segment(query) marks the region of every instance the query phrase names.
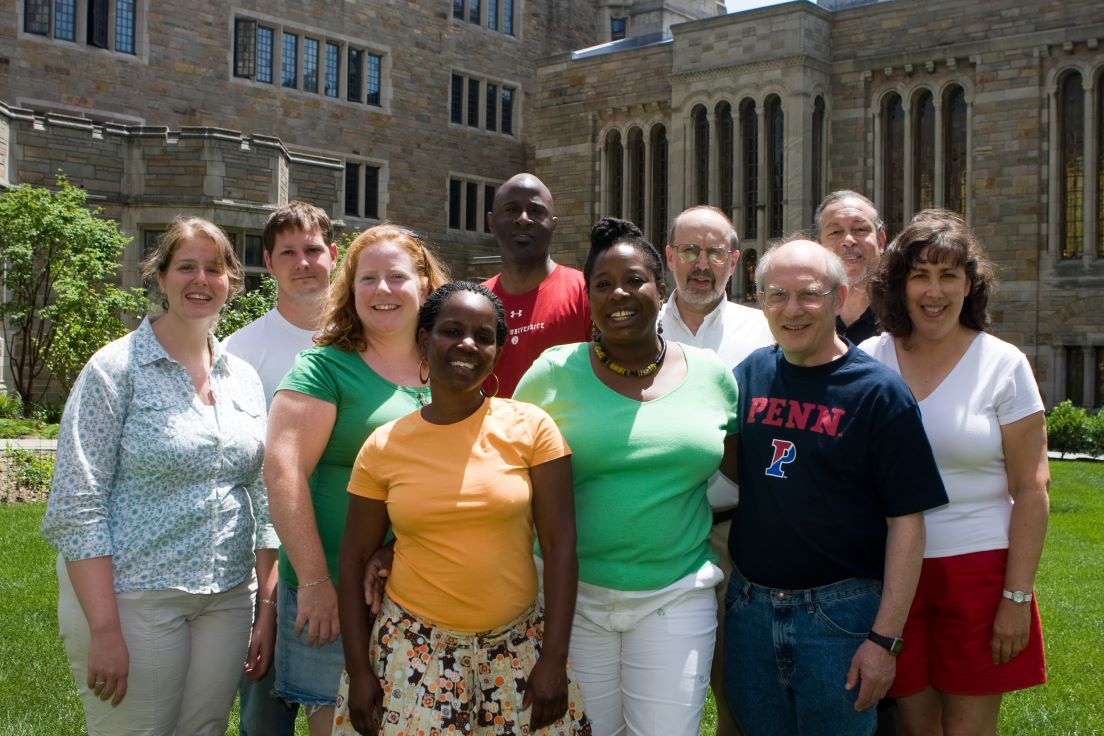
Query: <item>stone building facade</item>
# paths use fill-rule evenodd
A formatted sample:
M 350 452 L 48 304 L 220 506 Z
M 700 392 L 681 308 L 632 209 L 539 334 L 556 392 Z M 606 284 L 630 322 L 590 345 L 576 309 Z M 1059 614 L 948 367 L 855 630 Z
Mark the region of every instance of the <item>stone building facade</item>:
M 730 212 L 742 239 L 745 267 L 732 279 L 733 298 L 752 299 L 754 261 L 772 239 L 811 227 L 814 209 L 826 192 L 847 187 L 869 194 L 881 211 L 893 236 L 918 210 L 936 205 L 959 211 L 976 230 L 996 264 L 1001 282 L 993 309 L 994 333 L 1020 346 L 1031 359 L 1048 405 L 1067 397 L 1090 407 L 1104 404 L 1104 50 L 1104 7 L 1092 0 L 1042 4 L 1021 1 L 951 0 L 870 2 L 837 0 L 819 5 L 797 2 L 677 25 L 645 44 L 630 39 L 554 57 L 539 69 L 533 130 L 535 166 L 561 201 L 560 243 L 575 244 L 575 259 L 582 257 L 588 226 L 601 215 L 621 215 L 638 222 L 656 243 L 665 242 L 669 218 L 691 204 L 710 203 Z
M 348 230 L 390 219 L 428 234 L 459 275 L 482 276 L 494 270 L 494 244 L 482 221 L 496 185 L 519 170 L 533 169 L 555 192 L 560 223 L 555 245 L 559 261 L 581 263 L 591 222 L 614 213 L 637 221 L 660 244 L 671 216 L 690 204 L 707 201 L 730 212 L 743 241 L 744 265 L 731 284 L 736 300 L 751 296 L 749 270 L 772 238 L 810 227 L 816 202 L 834 188 L 854 188 L 872 196 L 893 233 L 925 206 L 944 206 L 964 213 L 998 265 L 1001 285 L 994 309 L 995 333 L 1018 344 L 1031 358 L 1049 404 L 1068 396 L 1087 406 L 1104 404 L 1104 63 L 1104 11 L 1096 0 L 1041 4 L 1024 0 L 820 0 L 723 15 L 713 0 L 434 0 L 416 3 L 255 0 L 166 4 L 143 0 L 0 0 L 0 188 L 26 182 L 47 185 L 61 169 L 136 238 L 125 258 L 123 282 L 134 284 L 141 252 L 177 213 L 203 214 L 228 229 L 251 273 L 261 273 L 258 236 L 268 211 L 294 197 L 323 205 Z

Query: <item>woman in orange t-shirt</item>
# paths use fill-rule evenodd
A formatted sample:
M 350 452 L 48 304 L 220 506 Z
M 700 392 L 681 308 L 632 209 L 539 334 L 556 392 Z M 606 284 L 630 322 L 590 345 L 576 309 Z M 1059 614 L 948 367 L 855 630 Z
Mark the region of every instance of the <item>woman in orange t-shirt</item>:
M 346 661 L 333 733 L 389 734 L 463 730 L 476 734 L 591 734 L 576 686 L 568 679 L 567 652 L 577 585 L 577 569 L 570 450 L 549 416 L 536 406 L 485 395 L 480 387 L 492 372 L 507 334 L 502 304 L 485 288 L 469 282 L 453 282 L 434 291 L 420 311 L 417 336 L 423 377 L 431 386 L 432 402 L 420 410 L 376 429 L 359 453 L 349 484 L 349 514 L 340 560 L 339 606 Z M 365 602 L 363 582 L 367 562 L 383 541 L 389 522 L 395 534 L 394 558 L 381 611 L 373 618 Z M 545 613 L 538 604 L 536 571 L 532 554 L 534 524 L 544 553 Z

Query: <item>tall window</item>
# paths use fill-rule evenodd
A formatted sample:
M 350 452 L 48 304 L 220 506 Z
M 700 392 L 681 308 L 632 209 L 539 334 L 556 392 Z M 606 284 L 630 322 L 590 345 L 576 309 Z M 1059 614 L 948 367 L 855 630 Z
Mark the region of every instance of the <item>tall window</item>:
M 508 135 L 513 135 L 513 108 L 514 90 L 507 87 L 502 87 L 502 109 L 501 132 Z
M 627 148 L 629 208 L 627 218 L 643 228 L 644 224 L 645 198 L 645 184 L 644 180 L 645 156 L 643 134 L 640 128 L 634 127 L 629 131 L 628 136 Z
M 136 15 L 135 0 L 116 0 L 115 9 L 115 50 L 122 53 L 135 54 L 135 39 Z
M 493 131 L 497 130 L 498 108 L 498 85 L 489 82 L 486 84 L 485 117 L 485 129 Z
M 811 166 L 811 209 L 809 213 L 809 221 L 812 222 L 815 211 L 825 196 L 824 187 L 825 120 L 825 105 L 822 96 L 816 96 L 814 103 L 811 130 L 812 157 Z
M 452 7 L 453 5 L 453 17 L 462 20 L 464 19 L 465 4 L 465 0 L 453 0 Z
M 50 31 L 51 4 L 50 0 L 24 0 L 24 32 L 40 35 L 49 35 Z
M 317 39 L 309 38 L 304 38 L 303 45 L 303 90 L 309 92 L 318 93 L 318 71 L 319 43 Z
M 457 74 L 451 74 L 450 102 L 450 119 L 452 123 L 458 124 L 462 124 L 463 120 L 463 99 L 464 77 Z
M 734 128 L 731 105 L 727 102 L 722 102 L 717 107 L 716 115 L 718 151 L 719 182 L 718 203 L 719 207 L 726 215 L 731 216 L 734 204 L 733 193 L 734 167 Z
M 624 162 L 624 149 L 619 131 L 612 131 L 607 135 L 606 144 L 607 182 L 607 216 L 622 217 L 622 204 L 624 188 L 623 166 Z
M 1077 346 L 1065 347 L 1065 355 L 1066 369 L 1065 374 L 1066 396 L 1075 406 L 1085 406 L 1086 398 L 1084 394 L 1084 348 Z
M 477 25 L 481 23 L 481 12 L 479 0 L 468 0 L 469 6 L 469 21 Z
M 466 20 L 475 25 L 484 26 L 489 30 L 500 31 L 513 36 L 514 12 L 514 0 L 485 0 L 486 10 L 485 17 L 482 11 L 483 2 L 479 0 L 452 0 L 452 17 L 457 20 L 462 21 Z
M 467 112 L 467 125 L 473 127 L 479 127 L 479 122 L 480 85 L 479 80 L 473 79 L 468 79 Z
M 779 97 L 773 95 L 767 98 L 764 106 L 766 127 L 768 195 L 767 209 L 768 221 L 768 237 L 781 237 L 783 233 L 784 169 L 784 116 Z
M 913 210 L 918 211 L 933 207 L 935 202 L 935 111 L 932 93 L 924 90 L 914 101 L 913 114 L 913 135 L 912 146 L 913 168 Z
M 360 102 L 362 98 L 361 94 L 362 78 L 361 73 L 362 67 L 363 53 L 360 49 L 349 47 L 348 52 L 347 79 L 347 99 L 352 102 Z
M 381 72 L 382 62 L 382 58 L 379 54 L 366 53 L 366 97 L 365 102 L 370 105 L 380 106 L 381 102 L 381 88 L 382 76 Z
M 1066 258 L 1080 258 L 1083 252 L 1084 244 L 1083 232 L 1084 156 L 1085 131 L 1084 126 L 1084 93 L 1081 74 L 1069 71 L 1060 82 L 1058 114 L 1059 138 L 1059 238 L 1061 257 Z
M 692 112 L 694 179 L 695 188 L 692 201 L 696 204 L 707 204 L 709 199 L 709 127 L 708 112 L 705 107 L 698 105 Z
M 256 31 L 256 78 L 258 82 L 273 83 L 273 65 L 274 31 L 270 28 L 258 25 Z
M 1096 88 L 1096 98 L 1098 105 L 1096 118 L 1097 154 L 1097 218 L 1098 222 L 1097 231 L 1097 257 L 1104 255 L 1104 71 L 1097 77 Z M 1104 403 L 1104 390 L 1098 393 L 1098 403 Z M 1104 365 L 1098 373 L 1099 380 L 1104 380 Z M 1098 354 L 1104 357 L 1104 350 L 1098 348 Z
M 282 34 L 281 71 L 281 83 L 283 87 L 293 88 L 297 87 L 297 57 L 298 35 L 284 31 Z
M 758 255 L 756 249 L 746 249 L 742 255 L 739 262 L 744 270 L 744 287 L 742 297 L 744 302 L 754 302 L 756 299 L 756 287 L 754 274 L 757 267 Z
M 465 209 L 464 229 L 473 232 L 479 230 L 478 215 L 478 202 L 479 186 L 476 182 L 465 182 Z
M 944 184 L 945 188 L 944 207 L 964 215 L 966 208 L 967 112 L 965 93 L 961 86 L 953 86 L 946 91 L 944 99 Z
M 658 241 L 665 239 L 666 235 L 668 212 L 668 141 L 665 127 L 657 124 L 651 131 L 649 148 L 651 160 L 652 192 L 651 223 L 653 240 Z
M 340 47 L 336 44 L 331 42 L 327 42 L 325 48 L 325 83 L 324 92 L 326 96 L 335 97 L 339 95 L 338 87 L 340 74 Z
M 904 174 L 903 170 L 904 152 L 904 109 L 900 95 L 892 94 L 887 97 L 883 104 L 882 113 L 882 150 L 883 172 L 882 192 L 883 202 L 883 215 L 888 231 L 888 237 L 892 238 L 903 228 L 904 214 Z
M 740 104 L 740 127 L 741 149 L 743 162 L 742 169 L 744 220 L 744 238 L 756 239 L 758 235 L 758 223 L 757 218 L 759 169 L 758 154 L 758 122 L 755 101 L 747 99 Z
M 75 0 L 56 0 L 55 5 L 54 30 L 54 37 L 63 40 L 75 41 L 76 35 L 76 13 Z M 133 31 L 130 39 L 133 40 Z M 133 14 L 133 3 L 131 10 Z
M 515 35 L 514 24 L 514 0 L 503 0 L 503 32 L 510 35 Z

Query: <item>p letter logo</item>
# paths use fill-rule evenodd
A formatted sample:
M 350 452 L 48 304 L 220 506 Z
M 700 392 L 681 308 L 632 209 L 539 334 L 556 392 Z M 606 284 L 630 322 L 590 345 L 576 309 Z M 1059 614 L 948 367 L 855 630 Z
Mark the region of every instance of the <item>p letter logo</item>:
M 765 471 L 765 475 L 777 478 L 786 478 L 785 473 L 781 466 L 794 462 L 797 456 L 796 445 L 792 442 L 787 440 L 775 439 L 771 441 L 774 450 L 771 462 Z

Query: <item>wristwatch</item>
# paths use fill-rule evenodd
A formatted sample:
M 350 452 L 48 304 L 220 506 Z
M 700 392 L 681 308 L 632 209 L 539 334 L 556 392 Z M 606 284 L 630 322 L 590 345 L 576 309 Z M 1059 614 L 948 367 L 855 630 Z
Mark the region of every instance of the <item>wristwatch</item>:
M 884 636 L 873 631 L 870 631 L 867 638 L 871 641 L 885 649 L 895 656 L 900 654 L 903 649 L 904 643 L 903 639 L 898 637 L 892 637 Z
M 1002 591 L 1002 597 L 1018 604 L 1032 601 L 1032 593 L 1018 590 L 1012 591 L 1006 589 Z

